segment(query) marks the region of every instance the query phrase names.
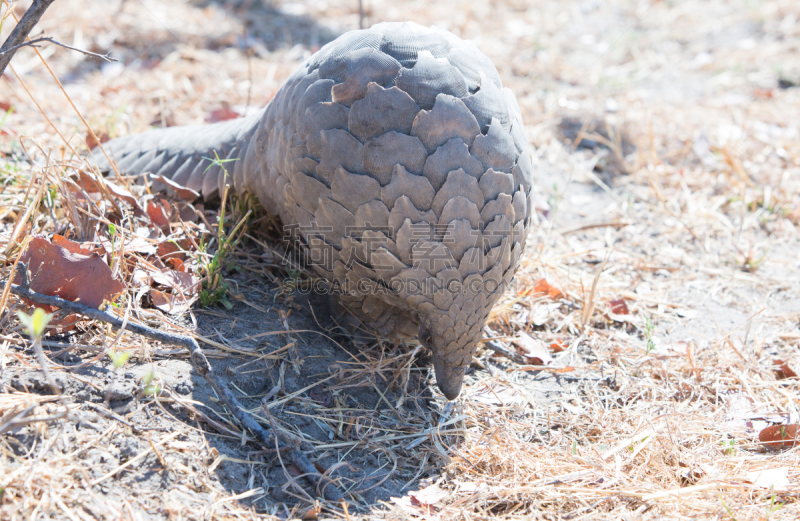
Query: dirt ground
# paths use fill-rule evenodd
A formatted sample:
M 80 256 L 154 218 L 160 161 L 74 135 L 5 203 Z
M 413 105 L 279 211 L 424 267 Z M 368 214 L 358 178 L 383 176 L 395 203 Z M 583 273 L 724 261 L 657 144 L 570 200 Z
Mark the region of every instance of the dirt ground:
M 769 425 L 798 425 L 800 343 L 800 4 L 793 1 L 414 1 L 364 0 L 364 24 L 405 20 L 442 27 L 472 41 L 495 62 L 502 80 L 517 95 L 532 150 L 538 222 L 514 287 L 497 308 L 485 338 L 524 356 L 525 366 L 486 348 L 478 352 L 457 402 L 449 405 L 433 387 L 425 352 L 387 344 L 361 349 L 335 331 L 326 299 L 283 291 L 286 276 L 256 242 L 245 243 L 231 258 L 245 269 L 228 272 L 233 308 L 198 306 L 179 318 L 137 306 L 134 318 L 173 331 L 194 330 L 215 365 L 257 419 L 302 439 L 309 458 L 350 492 L 346 504 L 314 500 L 310 488 L 274 450 L 260 445 L 230 417 L 180 349 L 86 322 L 72 334 L 51 339 L 45 346 L 65 401 L 54 398 L 14 312 L 25 307 L 12 297 L 0 316 L 0 519 L 737 519 L 800 519 L 800 448 L 766 447 L 758 434 Z M 360 25 L 358 1 L 57 1 L 38 27 L 63 43 L 120 59 L 112 64 L 49 44 L 39 50 L 63 85 L 63 93 L 33 49 L 20 49 L 0 82 L 0 102 L 14 107 L 0 122 L 0 250 L 6 250 L 31 173 L 47 168 L 46 154 L 68 161 L 64 143 L 85 152 L 86 129 L 67 97 L 97 134 L 124 135 L 153 127 L 202 123 L 224 108 L 246 115 L 266 104 L 297 64 L 327 41 Z M 97 354 L 114 341 L 133 354 L 121 370 Z M 45 210 L 32 227 L 46 236 L 54 224 Z M 4 288 L 14 259 L 3 257 L 0 281 Z M 8 422 L 31 406 L 31 421 L 14 426 Z M 159 393 L 143 392 L 152 375 Z M 6 38 L 14 22 L 7 18 L 0 36 Z

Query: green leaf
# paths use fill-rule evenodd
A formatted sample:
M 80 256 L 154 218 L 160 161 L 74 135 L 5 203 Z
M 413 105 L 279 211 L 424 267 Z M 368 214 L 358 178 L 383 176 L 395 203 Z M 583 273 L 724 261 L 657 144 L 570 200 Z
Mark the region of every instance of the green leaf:
M 120 353 L 114 352 L 109 353 L 109 357 L 110 357 L 115 368 L 118 369 L 126 364 L 129 359 L 130 359 L 131 353 L 130 351 L 118 352 Z
M 21 311 L 17 311 L 18 318 L 26 328 L 30 337 L 35 340 L 42 336 L 53 315 L 51 314 L 47 314 L 40 308 L 36 308 L 32 314 L 28 315 Z

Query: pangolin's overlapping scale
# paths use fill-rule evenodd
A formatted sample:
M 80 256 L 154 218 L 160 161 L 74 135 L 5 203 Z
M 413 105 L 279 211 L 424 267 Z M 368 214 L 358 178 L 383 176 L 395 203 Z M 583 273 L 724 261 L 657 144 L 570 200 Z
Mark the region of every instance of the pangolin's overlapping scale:
M 480 133 L 477 121 L 461 99 L 447 94 L 438 94 L 430 111 L 424 109 L 416 116 L 410 133 L 419 138 L 429 153 L 433 152 L 438 148 L 454 138 L 459 138 L 469 147 Z
M 419 108 L 407 93 L 395 87 L 385 89 L 376 83 L 370 83 L 365 97 L 354 102 L 351 107 L 349 115 L 348 128 L 351 133 L 363 143 L 388 131 L 394 131 L 405 134 L 410 134 L 411 128 Z
M 344 72 L 332 79 L 341 79 L 341 83 L 337 83 L 332 89 L 333 101 L 337 102 L 349 107 L 354 102 L 364 97 L 367 91 L 369 83 L 375 83 L 382 86 L 391 86 L 401 68 L 399 62 L 390 56 L 374 49 L 364 48 L 349 53 L 343 58 L 345 65 Z
M 397 76 L 396 86 L 409 94 L 419 107 L 426 110 L 433 107 L 438 95 L 445 94 L 460 98 L 468 94 L 466 82 L 458 69 L 454 67 L 444 58 L 436 59 L 429 50 L 424 50 L 419 53 L 416 63 L 412 68 L 402 68 Z
M 106 143 L 106 147 L 124 168 L 157 170 L 210 198 L 231 182 L 238 192 L 252 191 L 267 209 L 289 225 L 298 225 L 313 270 L 343 292 L 336 305 L 338 320 L 349 327 L 360 328 L 359 338 L 369 338 L 368 329 L 379 335 L 419 340 L 432 349 L 438 384 L 449 399 L 458 394 L 465 369 L 475 349 L 486 318 L 519 264 L 531 222 L 531 163 L 518 104 L 509 90 L 503 88 L 494 65 L 475 46 L 439 29 L 426 29 L 410 22 L 379 24 L 368 30 L 347 33 L 309 58 L 286 82 L 265 110 L 251 117 L 207 126 L 156 131 Z M 216 154 L 226 159 L 227 176 L 207 159 Z

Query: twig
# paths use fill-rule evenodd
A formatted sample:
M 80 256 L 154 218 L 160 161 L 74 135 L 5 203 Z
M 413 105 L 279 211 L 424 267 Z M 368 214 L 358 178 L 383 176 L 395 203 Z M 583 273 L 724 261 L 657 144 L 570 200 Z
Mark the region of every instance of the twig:
M 25 46 L 40 47 L 33 44 L 46 41 L 71 50 L 79 52 L 85 55 L 96 57 L 111 62 L 115 62 L 119 60 L 110 57 L 110 52 L 103 55 L 74 47 L 64 44 L 53 39 L 53 37 L 42 37 L 24 42 L 9 49 L 4 51 L 0 51 L 0 56 L 10 52 L 14 52 L 18 49 Z
M 490 340 L 483 343 L 484 346 L 505 357 L 520 365 L 528 365 L 528 361 L 521 355 L 503 346 L 500 342 L 494 340 Z
M 37 303 L 56 307 L 69 312 L 83 315 L 91 319 L 108 323 L 115 329 L 125 329 L 149 338 L 165 343 L 182 346 L 190 351 L 190 359 L 194 368 L 209 384 L 216 392 L 221 403 L 227 407 L 245 429 L 250 430 L 263 445 L 270 448 L 274 445 L 276 438 L 271 435 L 248 414 L 224 382 L 217 376 L 197 342 L 194 338 L 168 333 L 130 322 L 125 323 L 120 319 L 106 312 L 58 297 L 41 294 L 30 289 L 27 272 L 27 266 L 23 263 L 19 263 L 20 285 L 11 284 L 11 293 Z M 288 448 L 285 453 L 292 463 L 304 472 L 307 480 L 318 490 L 322 491 L 327 499 L 337 501 L 343 497 L 343 493 L 329 479 L 322 476 L 308 459 L 306 455 L 297 448 Z
M 0 77 L 15 53 L 15 51 L 25 40 L 30 32 L 39 21 L 46 10 L 56 0 L 34 0 L 22 18 L 12 31 L 0 49 Z

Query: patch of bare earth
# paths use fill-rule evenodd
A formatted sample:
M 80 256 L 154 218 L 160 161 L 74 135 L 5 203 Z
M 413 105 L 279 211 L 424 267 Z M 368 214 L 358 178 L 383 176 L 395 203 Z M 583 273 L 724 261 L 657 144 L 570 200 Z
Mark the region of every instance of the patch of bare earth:
M 127 287 L 116 308 L 131 319 L 177 333 L 192 331 L 250 412 L 264 424 L 295 435 L 312 461 L 350 492 L 346 504 L 321 501 L 274 448 L 261 446 L 227 413 L 179 349 L 83 320 L 71 333 L 45 339 L 45 352 L 63 397 L 54 396 L 15 312 L 27 307 L 13 296 L 0 301 L 0 519 L 145 519 L 341 518 L 442 519 L 795 519 L 800 517 L 798 449 L 793 447 L 798 417 L 800 286 L 797 224 L 800 219 L 800 6 L 794 1 L 609 1 L 398 2 L 365 0 L 365 25 L 391 19 L 441 26 L 475 42 L 493 61 L 520 103 L 534 157 L 538 223 L 513 289 L 496 309 L 459 399 L 450 407 L 430 385 L 429 366 L 421 351 L 383 344 L 360 350 L 334 329 L 324 297 L 302 295 L 308 274 L 280 266 L 282 247 L 276 221 L 255 217 L 222 273 L 232 308 L 195 306 L 190 313 L 158 309 L 150 289 L 176 297 L 184 294 L 133 274 L 154 261 L 147 253 L 114 249 L 104 257 Z M 60 1 L 53 4 L 39 27 L 61 42 L 121 58 L 110 64 L 53 46 L 38 49 L 64 86 L 63 93 L 32 48 L 20 50 L 0 84 L 0 133 L 0 288 L 5 288 L 19 251 L 11 236 L 62 233 L 106 243 L 113 204 L 104 198 L 76 217 L 59 180 L 81 171 L 87 131 L 65 97 L 67 93 L 97 135 L 122 135 L 161 125 L 194 124 L 262 107 L 309 52 L 360 23 L 356 0 L 319 2 Z M 201 277 L 202 253 L 193 248 L 185 270 Z M 215 230 L 217 209 L 206 207 L 205 232 Z M 108 354 L 130 352 L 130 361 L 116 369 Z M 136 229 L 120 224 L 118 240 L 133 241 Z M 153 199 L 142 186 L 131 187 L 142 205 Z M 174 233 L 202 233 L 202 218 L 194 228 L 168 227 Z M 229 231 L 243 213 L 232 207 L 225 225 Z M 6 37 L 14 21 L 6 18 L 0 37 Z M 31 200 L 41 203 L 23 221 Z

